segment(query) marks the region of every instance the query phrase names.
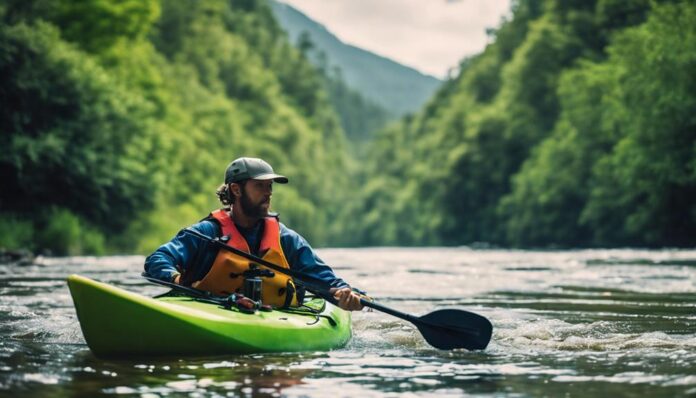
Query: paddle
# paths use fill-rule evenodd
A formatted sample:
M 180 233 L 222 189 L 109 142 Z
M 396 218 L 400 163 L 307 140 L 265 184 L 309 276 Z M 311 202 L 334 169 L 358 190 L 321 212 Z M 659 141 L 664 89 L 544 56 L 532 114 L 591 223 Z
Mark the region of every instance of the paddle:
M 429 344 L 436 348 L 446 350 L 458 348 L 464 348 L 470 350 L 485 349 L 491 339 L 492 331 L 492 324 L 488 319 L 480 315 L 460 309 L 443 309 L 434 311 L 420 317 L 398 311 L 362 297 L 359 302 L 364 306 L 374 309 L 413 323 L 418 329 Z M 276 271 L 292 277 L 298 283 L 302 285 L 308 290 L 335 304 L 338 302 L 329 291 L 330 287 L 322 280 L 310 275 L 280 266 L 248 253 L 229 246 L 219 238 L 212 238 L 197 231 L 186 228 L 184 232 L 213 243 L 218 247 Z
M 218 296 L 214 295 L 210 292 L 190 287 L 185 286 L 172 282 L 170 282 L 152 277 L 144 272 L 140 275 L 148 281 L 152 283 L 171 288 L 174 290 L 184 293 L 195 298 L 202 299 L 202 300 L 217 304 L 224 304 L 227 297 Z

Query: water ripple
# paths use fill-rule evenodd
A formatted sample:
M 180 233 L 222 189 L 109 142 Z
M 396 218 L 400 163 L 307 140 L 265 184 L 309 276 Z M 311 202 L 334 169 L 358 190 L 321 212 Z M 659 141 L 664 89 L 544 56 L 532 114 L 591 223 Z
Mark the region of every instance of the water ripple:
M 696 250 L 589 250 L 554 252 L 475 250 L 468 248 L 374 248 L 366 249 L 327 249 L 319 251 L 324 260 L 335 265 L 341 276 L 389 306 L 414 314 L 424 314 L 438 308 L 455 306 L 486 315 L 494 324 L 493 340 L 485 352 L 439 351 L 427 345 L 414 325 L 374 311 L 354 314 L 354 337 L 344 349 L 325 352 L 117 361 L 95 359 L 85 344 L 64 280 L 68 274 L 77 273 L 149 295 L 161 294 L 165 289 L 147 284 L 139 277 L 143 256 L 107 257 L 38 258 L 36 264 L 24 267 L 0 266 L 0 395 L 10 394 L 14 397 L 83 395 L 198 396 L 334 397 L 551 396 L 686 396 L 696 391 Z

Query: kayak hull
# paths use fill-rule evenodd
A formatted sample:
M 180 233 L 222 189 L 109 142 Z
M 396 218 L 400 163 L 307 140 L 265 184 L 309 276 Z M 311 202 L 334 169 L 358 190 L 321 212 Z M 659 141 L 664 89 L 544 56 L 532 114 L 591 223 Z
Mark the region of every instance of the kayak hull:
M 82 331 L 89 348 L 99 357 L 174 356 L 212 355 L 330 350 L 344 346 L 351 337 L 350 314 L 327 302 L 320 316 L 277 311 L 246 314 L 214 304 L 202 302 L 190 297 L 176 295 L 151 298 L 77 275 L 72 275 L 67 279 Z

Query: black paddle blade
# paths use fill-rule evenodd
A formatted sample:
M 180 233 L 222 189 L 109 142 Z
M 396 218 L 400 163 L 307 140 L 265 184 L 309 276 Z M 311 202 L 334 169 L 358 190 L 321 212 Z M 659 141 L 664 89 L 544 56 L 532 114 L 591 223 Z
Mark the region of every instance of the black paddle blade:
M 486 348 L 491 338 L 492 332 L 492 324 L 488 319 L 480 315 L 463 310 L 457 309 L 442 309 L 430 313 L 420 317 L 414 323 L 417 327 L 427 342 L 436 348 L 446 350 L 460 348 L 464 348 L 468 350 L 477 350 Z

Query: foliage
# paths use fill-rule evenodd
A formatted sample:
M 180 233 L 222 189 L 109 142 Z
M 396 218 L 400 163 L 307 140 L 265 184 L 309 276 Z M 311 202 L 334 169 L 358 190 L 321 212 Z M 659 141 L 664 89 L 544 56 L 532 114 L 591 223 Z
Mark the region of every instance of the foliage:
M 642 245 L 688 245 L 696 232 L 694 213 L 693 147 L 696 140 L 693 112 L 696 107 L 693 72 L 696 37 L 693 27 L 695 10 L 682 4 L 656 7 L 646 24 L 619 33 L 608 49 L 609 59 L 601 63 L 586 63 L 566 73 L 559 88 L 563 112 L 552 135 L 540 145 L 515 178 L 515 189 L 501 204 L 507 220 L 508 239 L 518 245 L 540 245 L 550 241 L 570 245 L 625 245 L 638 243 Z
M 40 229 L 36 229 L 36 237 L 35 246 L 48 253 L 55 255 L 75 255 L 87 253 L 94 254 L 103 254 L 104 250 L 104 238 L 101 233 L 84 224 L 79 218 L 67 210 L 58 208 L 53 208 L 44 215 L 45 222 Z
M 609 50 L 611 56 L 609 64 L 617 68 L 617 84 L 622 88 L 617 97 L 621 113 L 605 116 L 615 119 L 619 137 L 613 148 L 597 162 L 593 169 L 592 190 L 581 219 L 595 230 L 595 241 L 617 244 L 630 244 L 636 241 L 646 245 L 693 245 L 696 234 L 696 118 L 696 73 L 696 8 L 690 2 L 656 7 L 645 24 L 622 33 Z
M 393 244 L 467 244 L 479 241 L 516 246 L 592 246 L 597 245 L 692 246 L 696 235 L 694 176 L 696 90 L 694 86 L 694 14 L 696 7 L 691 1 L 600 1 L 521 0 L 513 3 L 513 17 L 491 33 L 495 39 L 481 55 L 462 61 L 460 73 L 446 84 L 422 111 L 376 138 L 361 180 L 365 187 L 351 212 L 361 216 L 345 224 L 353 229 L 351 245 Z
M 0 27 L 0 78 L 3 89 L 0 99 L 0 144 L 4 149 L 0 156 L 0 171 L 4 186 L 0 198 L 3 208 L 15 212 L 30 213 L 49 203 L 73 210 L 108 229 L 121 230 L 127 225 L 128 218 L 136 216 L 138 207 L 151 205 L 151 192 L 157 187 L 150 183 L 146 167 L 148 128 L 142 117 L 146 105 L 139 96 L 130 93 L 114 79 L 96 62 L 67 43 L 60 41 L 58 31 L 49 24 L 38 22 L 32 26 L 22 24 Z
M 14 250 L 34 248 L 34 244 L 33 240 L 34 230 L 33 223 L 27 220 L 23 220 L 10 214 L 2 214 L 0 217 L 0 249 Z
M 91 0 L 80 2 L 35 0 L 27 2 L 9 1 L 2 10 L 0 70 L 3 90 L 0 95 L 3 110 L 0 143 L 4 149 L 0 157 L 0 172 L 4 185 L 0 198 L 0 212 L 33 223 L 35 242 L 55 253 L 70 254 L 101 250 L 99 239 L 88 241 L 87 236 L 108 236 L 109 249 L 147 252 L 173 235 L 181 227 L 194 222 L 219 205 L 214 194 L 228 162 L 239 156 L 261 156 L 291 178 L 291 184 L 277 193 L 302 200 L 275 199 L 284 219 L 292 220 L 294 228 L 318 245 L 327 242 L 329 229 L 321 220 L 332 217 L 328 203 L 339 197 L 345 188 L 347 160 L 343 135 L 335 113 L 328 102 L 322 77 L 285 38 L 264 1 L 115 1 Z

